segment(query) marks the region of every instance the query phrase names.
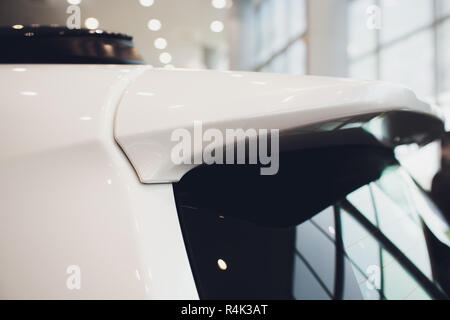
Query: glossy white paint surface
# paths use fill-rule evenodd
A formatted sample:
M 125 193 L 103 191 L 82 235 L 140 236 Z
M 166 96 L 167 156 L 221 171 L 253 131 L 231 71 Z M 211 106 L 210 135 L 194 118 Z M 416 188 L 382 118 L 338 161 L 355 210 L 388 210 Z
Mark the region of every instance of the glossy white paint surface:
M 170 133 L 177 128 L 184 127 L 192 130 L 193 120 L 202 120 L 206 127 L 224 128 L 271 128 L 286 129 L 347 116 L 398 109 L 407 109 L 431 113 L 429 106 L 417 100 L 409 90 L 384 83 L 313 77 L 299 77 L 250 73 L 173 70 L 156 70 L 142 66 L 44 65 L 1 65 L 0 70 L 0 298 L 110 299 L 179 299 L 198 299 L 197 292 L 180 230 L 171 184 L 144 184 L 139 181 L 148 182 L 177 181 L 190 167 L 174 167 L 170 159 Z M 65 272 L 72 264 L 81 267 L 81 290 L 70 290 L 65 283 L 70 275 Z M 128 159 L 114 140 L 114 135 L 125 151 Z
M 429 113 L 433 112 L 430 106 L 418 100 L 410 89 L 382 82 L 307 76 L 299 76 L 238 72 L 171 70 L 147 70 L 139 76 L 128 89 L 120 104 L 116 118 L 115 137 L 133 164 L 142 182 L 146 183 L 178 181 L 194 165 L 175 165 L 171 159 L 171 150 L 177 142 L 171 142 L 171 134 L 177 128 L 187 128 L 193 136 L 194 120 L 202 121 L 204 129 L 215 128 L 220 130 L 240 128 L 260 128 L 285 130 L 319 122 L 350 116 L 403 109 Z
M 114 140 L 113 135 L 114 113 L 124 90 L 146 67 L 75 65 L 1 65 L 0 73 L 0 298 L 7 299 L 25 298 L 88 299 L 148 299 L 177 298 L 194 299 L 198 297 L 181 234 L 171 185 L 144 185 L 140 183 L 132 167 Z M 70 275 L 65 272 L 69 265 L 78 265 L 81 269 L 81 290 L 69 290 L 65 284 Z

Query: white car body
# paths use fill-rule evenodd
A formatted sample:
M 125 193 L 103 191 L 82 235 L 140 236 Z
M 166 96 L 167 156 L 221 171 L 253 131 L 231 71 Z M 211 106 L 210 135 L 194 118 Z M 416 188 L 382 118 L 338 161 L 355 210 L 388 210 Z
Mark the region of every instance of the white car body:
M 235 72 L 175 70 L 158 70 L 147 66 L 91 65 L 0 65 L 0 299 L 199 299 L 179 223 L 172 185 L 191 169 L 192 165 L 175 166 L 170 159 L 170 133 L 179 126 L 192 131 L 193 120 L 202 120 L 205 126 L 222 130 L 229 128 L 276 128 L 282 131 L 340 118 L 398 110 L 408 110 L 434 116 L 432 108 L 419 100 L 406 88 L 380 82 L 301 76 L 291 76 Z M 67 285 L 71 266 L 79 266 L 81 273 L 81 289 L 70 290 Z

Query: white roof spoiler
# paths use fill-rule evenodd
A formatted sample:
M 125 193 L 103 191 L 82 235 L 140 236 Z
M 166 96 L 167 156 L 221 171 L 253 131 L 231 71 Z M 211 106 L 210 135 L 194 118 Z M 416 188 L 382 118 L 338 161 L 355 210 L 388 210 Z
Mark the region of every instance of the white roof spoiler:
M 184 128 L 193 134 L 194 121 L 201 121 L 203 129 L 214 128 L 223 132 L 227 129 L 279 129 L 281 140 L 284 132 L 341 119 L 354 119 L 366 115 L 377 115 L 394 111 L 409 111 L 421 116 L 435 119 L 438 127 L 442 123 L 431 106 L 417 99 L 414 93 L 405 87 L 376 81 L 360 81 L 347 79 L 309 76 L 296 76 L 258 73 L 218 71 L 166 70 L 150 69 L 143 72 L 130 86 L 124 95 L 117 110 L 114 135 L 116 140 L 132 163 L 142 183 L 177 182 L 187 172 L 198 164 L 188 164 L 176 165 L 171 158 L 171 150 L 178 143 L 170 138 L 175 129 Z

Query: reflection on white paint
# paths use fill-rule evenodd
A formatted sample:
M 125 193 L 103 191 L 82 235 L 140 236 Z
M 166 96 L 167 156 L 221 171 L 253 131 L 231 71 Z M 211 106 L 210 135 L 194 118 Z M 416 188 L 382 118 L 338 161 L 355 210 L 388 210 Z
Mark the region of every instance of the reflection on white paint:
M 268 82 L 260 81 L 252 81 L 251 84 L 258 85 L 266 85 L 267 83 Z
M 282 103 L 285 103 L 291 100 L 296 96 L 293 95 L 291 96 L 289 96 L 282 100 Z
M 20 92 L 21 95 L 28 96 L 36 96 L 37 94 L 37 92 L 29 91 L 24 91 Z
M 138 92 L 137 94 L 141 96 L 154 96 L 154 93 L 150 92 Z

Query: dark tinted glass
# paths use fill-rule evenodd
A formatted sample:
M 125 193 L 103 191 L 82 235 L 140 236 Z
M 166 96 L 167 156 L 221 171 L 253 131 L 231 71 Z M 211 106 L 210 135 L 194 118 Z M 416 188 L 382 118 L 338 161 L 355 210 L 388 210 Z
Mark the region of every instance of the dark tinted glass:
M 207 166 L 194 169 L 174 186 L 178 210 L 189 257 L 201 298 L 222 299 L 409 299 L 447 298 L 449 291 L 449 248 L 448 227 L 439 217 L 439 212 L 405 172 L 397 165 L 391 152 L 382 148 L 357 146 L 314 149 L 280 154 L 280 173 L 264 181 L 254 166 Z

